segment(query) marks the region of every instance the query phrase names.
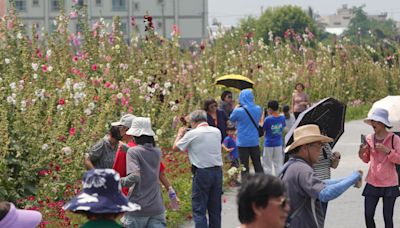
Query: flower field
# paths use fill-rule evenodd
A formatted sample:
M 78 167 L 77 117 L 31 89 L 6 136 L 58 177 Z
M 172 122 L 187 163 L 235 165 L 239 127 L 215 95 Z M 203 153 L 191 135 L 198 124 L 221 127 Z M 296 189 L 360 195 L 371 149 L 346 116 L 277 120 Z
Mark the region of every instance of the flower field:
M 174 120 L 201 106 L 202 100 L 212 97 L 217 98 L 223 88 L 213 85 L 216 77 L 231 73 L 245 75 L 256 81 L 255 92 L 257 104 L 265 105 L 269 99 L 277 99 L 282 103 L 289 103 L 295 82 L 304 82 L 313 101 L 330 96 L 354 106 L 372 102 L 389 94 L 399 93 L 400 81 L 399 44 L 379 41 L 376 46 L 354 45 L 344 38 L 328 45 L 315 40 L 308 34 L 295 34 L 289 31 L 281 40 L 272 34 L 269 41 L 253 40 L 250 34 L 240 34 L 234 31 L 221 32 L 216 38 L 200 43 L 194 43 L 188 48 L 180 47 L 178 42 L 179 34 L 175 33 L 171 41 L 154 34 L 150 15 L 146 19 L 146 35 L 141 37 L 132 33 L 129 46 L 124 42 L 117 17 L 111 26 L 101 20 L 92 25 L 84 23 L 82 33 L 75 34 L 68 31 L 69 16 L 61 14 L 54 22 L 58 27 L 54 33 L 32 29 L 32 34 L 26 35 L 16 16 L 12 14 L 2 18 L 0 28 L 0 173 L 0 198 L 15 202 L 21 207 L 39 210 L 44 214 L 43 227 L 70 226 L 84 221 L 81 217 L 63 212 L 61 206 L 79 191 L 81 177 L 85 170 L 83 163 L 84 155 L 92 144 L 106 133 L 110 122 L 118 120 L 124 113 L 151 117 L 153 127 L 157 135 L 157 144 L 163 149 L 163 159 L 167 165 L 167 175 L 173 184 L 181 201 L 181 211 L 167 213 L 169 226 L 173 227 L 190 217 L 190 195 L 191 189 L 189 164 L 186 154 L 170 151 L 179 123 Z M 388 54 L 384 45 L 390 45 L 396 48 L 396 52 Z

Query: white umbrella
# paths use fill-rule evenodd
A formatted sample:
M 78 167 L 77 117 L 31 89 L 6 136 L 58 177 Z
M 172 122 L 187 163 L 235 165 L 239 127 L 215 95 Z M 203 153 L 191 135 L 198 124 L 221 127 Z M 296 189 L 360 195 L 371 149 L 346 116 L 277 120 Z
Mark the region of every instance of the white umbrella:
M 375 102 L 372 107 L 368 114 L 369 116 L 373 111 L 374 109 L 378 108 L 382 108 L 387 110 L 389 114 L 389 119 L 390 123 L 394 126 L 390 130 L 390 131 L 395 132 L 400 132 L 400 96 L 388 96 L 384 98 Z

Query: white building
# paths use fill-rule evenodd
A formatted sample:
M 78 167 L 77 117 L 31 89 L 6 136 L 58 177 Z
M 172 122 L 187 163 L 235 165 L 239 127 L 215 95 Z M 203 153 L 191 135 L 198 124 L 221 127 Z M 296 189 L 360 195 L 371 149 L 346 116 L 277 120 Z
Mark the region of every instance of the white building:
M 354 16 L 354 9 L 352 8 L 348 8 L 347 4 L 343 4 L 341 8 L 337 9 L 337 10 L 336 14 L 326 16 L 322 16 L 318 18 L 317 19 L 318 22 L 322 24 L 325 28 L 327 32 L 339 35 L 345 30 L 347 29 L 349 24 L 351 20 Z M 382 21 L 387 19 L 387 13 L 380 13 L 382 14 L 374 15 L 366 15 L 370 18 L 371 18 Z
M 143 16 L 148 15 L 152 16 L 155 29 L 157 33 L 167 38 L 171 37 L 172 29 L 173 25 L 177 25 L 180 31 L 181 43 L 187 43 L 192 40 L 199 41 L 208 36 L 207 30 L 208 24 L 208 0 L 77 0 L 77 4 L 87 6 L 89 21 L 93 23 L 103 17 L 106 22 L 111 22 L 115 16 L 121 17 L 121 29 L 126 35 L 126 39 L 133 29 L 131 25 L 131 18 L 134 17 L 141 33 L 144 32 Z M 53 31 L 56 27 L 52 21 L 59 15 L 60 8 L 65 8 L 68 15 L 74 0 L 66 0 L 62 1 L 56 0 L 14 0 L 15 7 L 19 15 L 29 32 L 32 26 L 43 27 L 48 31 Z M 79 26 L 77 26 L 77 19 L 71 21 L 70 30 L 74 32 L 79 31 Z M 10 4 L 8 0 L 0 0 L 0 7 L 6 8 L 5 13 L 10 8 Z M 64 2 L 64 6 L 60 6 L 60 2 Z

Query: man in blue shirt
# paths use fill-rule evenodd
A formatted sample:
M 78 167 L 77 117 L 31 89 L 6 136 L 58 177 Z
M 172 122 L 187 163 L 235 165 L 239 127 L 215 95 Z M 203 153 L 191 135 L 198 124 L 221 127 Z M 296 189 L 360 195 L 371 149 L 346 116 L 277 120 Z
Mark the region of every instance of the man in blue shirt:
M 256 124 L 258 124 L 261 117 L 262 110 L 260 106 L 254 104 L 254 96 L 252 90 L 246 89 L 242 90 L 239 96 L 239 102 L 240 106 L 237 106 L 233 111 L 230 117 L 231 122 L 237 124 L 237 144 L 239 152 L 239 158 L 242 165 L 243 163 L 245 170 L 241 173 L 243 181 L 245 175 L 249 173 L 249 157 L 251 158 L 256 173 L 263 173 L 263 168 L 261 164 L 260 155 L 259 141 L 258 128 L 253 123 L 249 115 L 252 117 Z M 248 115 L 245 109 L 250 113 Z
M 264 148 L 263 155 L 263 160 L 264 172 L 267 174 L 275 175 L 279 173 L 283 164 L 283 151 L 282 147 L 283 145 L 283 141 L 282 137 L 283 131 L 286 125 L 284 116 L 280 115 L 278 111 L 279 105 L 278 101 L 274 100 L 268 102 L 267 106 L 268 116 L 264 119 L 263 129 L 265 132 Z

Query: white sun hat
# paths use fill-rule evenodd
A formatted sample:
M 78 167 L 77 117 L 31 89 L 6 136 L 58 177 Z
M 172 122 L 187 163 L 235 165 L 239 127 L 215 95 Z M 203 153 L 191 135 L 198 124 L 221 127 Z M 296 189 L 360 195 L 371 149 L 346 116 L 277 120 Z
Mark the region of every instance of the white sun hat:
M 128 135 L 130 135 L 138 137 L 143 135 L 150 136 L 154 136 L 155 134 L 151 127 L 151 123 L 150 118 L 142 117 L 137 117 L 133 119 L 132 124 L 130 128 L 126 133 Z

